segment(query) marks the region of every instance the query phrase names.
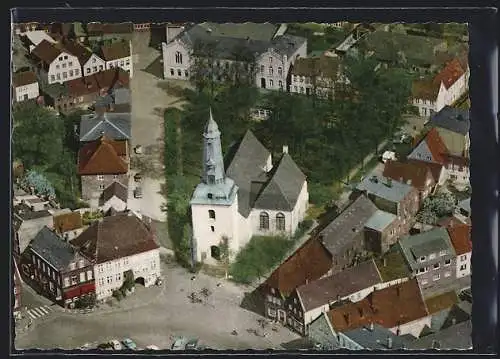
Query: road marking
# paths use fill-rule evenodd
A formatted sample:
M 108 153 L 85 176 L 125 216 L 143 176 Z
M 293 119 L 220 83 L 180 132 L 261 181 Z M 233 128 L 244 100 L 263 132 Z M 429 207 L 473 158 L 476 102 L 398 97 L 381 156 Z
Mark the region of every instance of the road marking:
M 44 307 L 39 307 L 38 309 L 44 313 L 44 314 L 48 314 L 50 312 Z
M 43 311 L 42 311 L 40 307 L 35 308 L 31 309 L 38 314 L 39 314 L 40 317 L 45 315 L 46 313 Z
M 28 310 L 28 312 L 27 312 L 30 317 L 34 319 L 37 319 L 37 316 L 34 315 L 31 311 L 32 310 Z
M 52 311 L 52 309 L 49 305 L 45 305 L 44 307 L 47 311 L 51 312 L 49 311 Z

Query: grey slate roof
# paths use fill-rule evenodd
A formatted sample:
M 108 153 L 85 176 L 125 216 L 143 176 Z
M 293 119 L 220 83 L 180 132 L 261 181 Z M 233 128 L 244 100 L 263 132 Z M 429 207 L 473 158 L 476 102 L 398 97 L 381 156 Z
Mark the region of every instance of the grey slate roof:
M 343 248 L 349 241 L 353 240 L 364 227 L 366 222 L 369 220 L 378 209 L 370 200 L 363 195 L 361 195 L 348 207 L 338 216 L 320 232 L 320 237 L 327 250 L 333 255 L 337 255 L 337 250 Z
M 471 211 L 471 198 L 468 198 L 459 202 L 459 208 L 464 210 L 468 212 L 470 215 Z
M 406 195 L 412 190 L 411 186 L 401 182 L 392 180 L 379 175 L 371 175 L 366 177 L 357 185 L 356 189 L 368 193 L 387 200 L 391 202 L 398 203 L 405 198 Z
M 47 227 L 43 227 L 38 233 L 30 244 L 31 248 L 53 266 L 61 271 L 68 266 L 70 262 L 74 260 L 75 252 L 69 243 L 64 241 Z
M 49 211 L 45 209 L 40 211 L 33 211 L 30 206 L 27 205 L 27 204 L 21 203 L 13 207 L 14 213 L 18 215 L 23 221 L 27 221 L 41 218 L 46 217 L 52 216 Z
M 469 111 L 463 109 L 453 108 L 449 106 L 446 106 L 438 112 L 433 115 L 430 120 L 430 124 L 435 127 L 440 127 L 460 134 L 465 135 L 469 132 L 470 126 L 470 122 Z
M 362 327 L 344 332 L 343 334 L 365 349 L 372 350 L 394 350 L 408 348 L 412 341 L 411 336 L 397 336 L 388 329 L 374 323 L 373 327 Z M 388 349 L 388 338 L 390 338 L 392 343 L 392 347 Z
M 297 201 L 305 181 L 306 177 L 296 164 L 288 153 L 284 153 L 279 162 L 271 172 L 269 181 L 261 192 L 257 194 L 257 198 L 253 206 L 255 208 L 262 209 L 277 210 L 292 211 Z
M 88 115 L 84 115 L 81 117 L 80 128 L 80 142 L 87 142 L 96 140 L 104 135 L 113 140 L 129 140 L 131 136 L 131 113 L 106 113 L 103 115 L 97 116 L 94 114 Z
M 235 147 L 236 151 L 232 157 L 228 159 L 230 162 L 226 169 L 226 176 L 234 180 L 239 188 L 238 193 L 238 204 L 240 214 L 246 218 L 249 214 L 251 210 L 250 196 L 251 190 L 251 181 L 255 178 L 264 173 L 264 168 L 268 158 L 271 154 L 258 140 L 250 130 L 248 130 L 239 144 Z M 230 153 L 228 157 L 231 157 Z
M 243 23 L 216 23 L 206 22 L 198 25 L 206 30 L 210 29 L 212 36 L 223 37 L 227 37 L 245 39 L 248 37 L 254 40 L 268 41 L 272 39 L 279 27 L 278 25 L 269 23 L 253 23 L 249 22 Z
M 418 269 L 417 261 L 420 256 L 427 256 L 432 253 L 437 253 L 442 250 L 446 250 L 454 256 L 456 255 L 447 230 L 441 227 L 436 227 L 434 229 L 414 235 L 404 237 L 399 240 L 399 244 L 403 254 L 409 265 L 412 270 Z
M 383 211 L 379 210 L 366 222 L 365 227 L 376 230 L 380 232 L 382 231 L 396 219 L 397 217 L 396 215 Z
M 102 194 L 102 199 L 104 203 L 111 199 L 114 195 L 115 196 L 124 202 L 127 202 L 128 198 L 128 188 L 119 182 L 115 181 L 104 190 Z
M 380 274 L 373 260 L 370 260 L 346 269 L 333 275 L 309 283 L 296 288 L 306 312 L 324 305 L 329 304 L 337 300 L 337 295 L 340 299 L 382 282 Z
M 114 103 L 117 105 L 124 104 L 130 104 L 131 102 L 131 93 L 130 89 L 126 88 L 118 88 L 114 90 L 112 95 L 114 99 Z
M 408 346 L 408 349 L 417 349 L 421 350 L 428 349 L 432 349 L 433 345 L 437 345 L 441 350 L 446 349 L 456 349 L 465 350 L 472 349 L 472 341 L 471 337 L 472 333 L 472 325 L 471 320 L 468 320 L 449 327 L 438 332 L 422 337 L 416 340 Z

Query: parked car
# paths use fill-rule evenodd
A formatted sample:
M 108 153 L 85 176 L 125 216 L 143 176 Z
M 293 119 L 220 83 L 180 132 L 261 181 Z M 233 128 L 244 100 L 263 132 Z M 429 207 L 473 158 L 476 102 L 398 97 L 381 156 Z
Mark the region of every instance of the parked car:
M 136 187 L 134 191 L 134 198 L 142 198 L 143 196 L 142 188 L 140 187 Z
M 161 277 L 157 277 L 155 284 L 158 286 L 161 286 L 163 283 L 163 279 Z
M 175 339 L 171 347 L 172 350 L 185 350 L 185 347 L 188 341 L 188 339 L 184 337 L 179 337 Z
M 143 152 L 142 147 L 141 145 L 137 145 L 134 149 L 134 152 L 137 154 L 142 154 Z
M 198 340 L 197 338 L 193 338 L 193 339 L 188 340 L 186 344 L 185 345 L 185 350 L 196 350 L 198 346 Z
M 142 174 L 140 173 L 136 173 L 134 176 L 134 181 L 136 182 L 140 182 L 142 179 Z
M 135 342 L 133 342 L 130 338 L 126 338 L 122 340 L 122 342 L 126 349 L 130 349 L 133 350 L 137 349 L 137 346 Z
M 115 339 L 113 340 L 111 340 L 110 343 L 112 347 L 113 350 L 122 350 L 123 348 L 122 344 L 117 340 Z
M 149 350 L 160 350 L 159 347 L 158 347 L 155 345 L 149 345 L 144 349 Z
M 385 151 L 382 155 L 381 159 L 383 163 L 387 162 L 388 160 L 392 160 L 392 161 L 396 160 L 396 153 L 392 151 Z

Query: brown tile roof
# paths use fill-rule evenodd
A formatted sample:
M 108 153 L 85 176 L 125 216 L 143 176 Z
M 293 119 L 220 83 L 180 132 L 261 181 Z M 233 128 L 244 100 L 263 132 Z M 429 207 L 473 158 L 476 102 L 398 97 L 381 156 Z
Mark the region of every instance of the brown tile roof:
M 455 291 L 451 291 L 426 299 L 425 301 L 429 314 L 434 314 L 443 310 L 450 308 L 458 302 L 458 297 Z
M 427 180 L 429 179 L 434 182 L 430 169 L 426 166 L 415 163 L 392 161 L 388 160 L 385 164 L 384 169 L 383 176 L 391 178 L 396 181 L 400 181 L 409 184 L 414 187 L 420 190 L 424 189 L 426 185 Z
M 349 268 L 330 276 L 310 282 L 297 288 L 296 290 L 300 298 L 306 312 L 327 304 L 331 303 L 341 298 L 345 297 L 382 282 L 380 274 L 373 260 L 368 261 Z
M 103 59 L 107 61 L 115 60 L 123 58 L 130 56 L 130 47 L 128 42 L 122 41 L 124 42 L 116 42 L 109 45 L 104 45 L 101 47 L 101 51 Z
M 269 277 L 264 284 L 272 288 L 278 289 L 283 295 L 287 296 L 297 287 L 311 281 L 317 280 L 329 271 L 332 265 L 332 260 L 331 256 L 323 245 L 315 238 L 311 238 L 277 268 Z
M 127 202 L 128 196 L 128 188 L 119 182 L 115 181 L 104 190 L 102 194 L 102 199 L 106 202 L 112 198 L 114 196 L 115 196 L 120 199 L 124 202 Z
M 61 49 L 46 40 L 43 40 L 33 49 L 32 53 L 41 60 L 47 64 L 51 64 L 61 53 Z
M 74 79 L 69 81 L 65 82 L 65 87 L 66 85 L 68 95 L 75 97 L 84 96 L 86 95 L 98 93 L 100 89 L 97 82 L 93 76 L 86 76 L 86 77 Z
M 90 142 L 82 147 L 79 151 L 78 171 L 79 175 L 117 174 L 124 174 L 128 172 L 128 166 L 122 157 L 126 152 L 126 145 L 125 141 L 113 141 L 104 136 L 98 140 Z
M 117 85 L 124 87 L 128 87 L 129 85 L 130 79 L 129 75 L 126 71 L 121 68 L 114 68 L 110 69 L 96 73 L 93 75 L 101 88 L 107 88 L 114 87 Z
M 471 232 L 470 234 L 471 229 L 470 225 L 464 224 L 454 224 L 447 227 L 448 233 L 450 237 L 452 243 L 457 255 L 462 255 L 472 251 Z
M 129 87 L 129 74 L 121 68 L 116 68 L 114 69 L 110 69 L 80 78 L 75 79 L 65 82 L 65 85 L 70 95 L 74 97 L 82 96 L 90 94 L 97 94 L 104 90 L 106 91 L 110 88 L 118 86 Z
M 434 78 L 433 83 L 439 86 L 442 82 L 447 90 L 461 77 L 465 72 L 461 65 L 459 59 L 455 58 L 446 65 Z
M 406 162 L 418 165 L 419 166 L 425 166 L 429 168 L 433 177 L 434 181 L 437 183 L 439 180 L 443 166 L 442 164 L 434 163 L 427 162 L 415 159 L 407 159 Z
M 120 33 L 124 34 L 133 32 L 133 23 L 103 23 L 105 24 L 99 23 L 88 23 L 87 26 L 87 33 L 91 36 L 106 34 L 116 34 Z
M 24 72 L 20 72 L 13 74 L 13 80 L 12 80 L 15 87 L 25 86 L 26 85 L 30 84 L 37 83 L 37 78 L 35 73 L 31 71 L 26 71 Z
M 433 79 L 427 78 L 422 79 L 417 79 L 412 82 L 412 88 L 411 92 L 413 98 L 426 100 L 435 101 L 439 92 L 439 84 L 434 83 Z
M 134 255 L 159 248 L 158 244 L 155 241 L 154 235 L 141 220 L 134 215 L 123 214 L 119 214 L 114 216 L 106 217 L 94 223 L 79 236 L 71 241 L 70 243 L 78 248 L 84 256 L 99 263 L 103 263 L 112 260 Z
M 416 279 L 411 280 L 379 290 L 372 292 L 367 298 L 355 303 L 348 303 L 333 309 L 328 312 L 328 317 L 333 328 L 338 331 L 344 331 L 361 327 L 371 323 L 378 324 L 386 328 L 392 328 L 429 316 L 428 312 Z
M 300 58 L 296 60 L 293 66 L 292 75 L 301 76 L 306 76 L 311 77 L 316 75 L 320 75 L 324 77 L 331 78 L 336 78 L 339 72 L 340 68 L 340 61 L 336 58 L 331 57 L 327 56 L 319 56 L 321 57 L 307 58 Z
M 432 155 L 433 160 L 443 165 L 445 161 L 445 156 L 448 151 L 445 144 L 436 128 L 432 128 L 427 134 L 425 138 L 426 143 L 428 148 Z
M 63 38 L 62 43 L 63 48 L 69 52 L 71 54 L 77 57 L 81 65 L 84 65 L 92 55 L 92 51 L 87 48 L 79 43 L 75 41 L 67 40 Z
M 57 233 L 62 234 L 69 231 L 81 228 L 83 225 L 81 214 L 78 212 L 70 212 L 72 213 L 67 213 L 55 216 L 53 219 L 54 229 Z

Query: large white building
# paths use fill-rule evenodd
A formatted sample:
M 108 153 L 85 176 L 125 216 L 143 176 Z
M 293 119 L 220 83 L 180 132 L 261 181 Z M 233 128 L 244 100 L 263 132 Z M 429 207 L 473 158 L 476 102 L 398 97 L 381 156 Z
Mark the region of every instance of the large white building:
M 160 267 L 159 247 L 150 228 L 133 213 L 121 213 L 114 216 L 106 217 L 99 221 L 95 222 L 79 236 L 70 243 L 78 248 L 81 254 L 93 261 L 94 265 L 94 274 L 97 299 L 102 300 L 112 296 L 114 290 L 118 289 L 123 285 L 125 272 L 131 270 L 134 276 L 134 280 L 147 287 L 154 285 L 161 274 Z
M 191 74 L 190 68 L 193 61 L 192 54 L 194 49 L 200 44 L 213 44 L 215 66 L 222 68 L 227 67 L 236 62 L 241 63 L 243 70 L 245 61 L 237 57 L 244 52 L 255 57 L 256 64 L 255 81 L 257 87 L 261 88 L 286 91 L 288 86 L 287 82 L 289 71 L 296 59 L 307 55 L 307 39 L 295 36 L 277 34 L 279 26 L 269 24 L 220 24 L 204 23 L 193 26 L 177 36 L 170 42 L 162 44 L 164 75 L 164 79 L 172 79 L 189 80 Z
M 43 40 L 33 49 L 32 54 L 37 63 L 38 74 L 49 84 L 58 83 L 63 83 L 78 78 L 82 77 L 81 66 L 78 57 L 74 55 L 64 48 L 59 44 L 54 44 L 45 40 Z
M 34 72 L 30 71 L 20 72 L 13 75 L 13 96 L 16 102 L 20 102 L 31 99 L 36 99 L 39 95 L 39 86 L 38 81 Z
M 228 241 L 229 252 L 231 259 L 247 243 L 253 235 L 293 235 L 299 224 L 304 218 L 308 205 L 308 194 L 306 177 L 291 158 L 286 147 L 277 163 L 273 166 L 271 154 L 255 137 L 252 132 L 247 131 L 242 140 L 229 152 L 233 155 L 226 170 L 224 166 L 224 160 L 221 145 L 221 134 L 210 112 L 210 118 L 205 128 L 204 137 L 203 167 L 202 182 L 196 187 L 191 200 L 193 235 L 192 241 L 193 259 L 198 262 L 213 262 L 221 257 L 220 247 L 225 237 Z

